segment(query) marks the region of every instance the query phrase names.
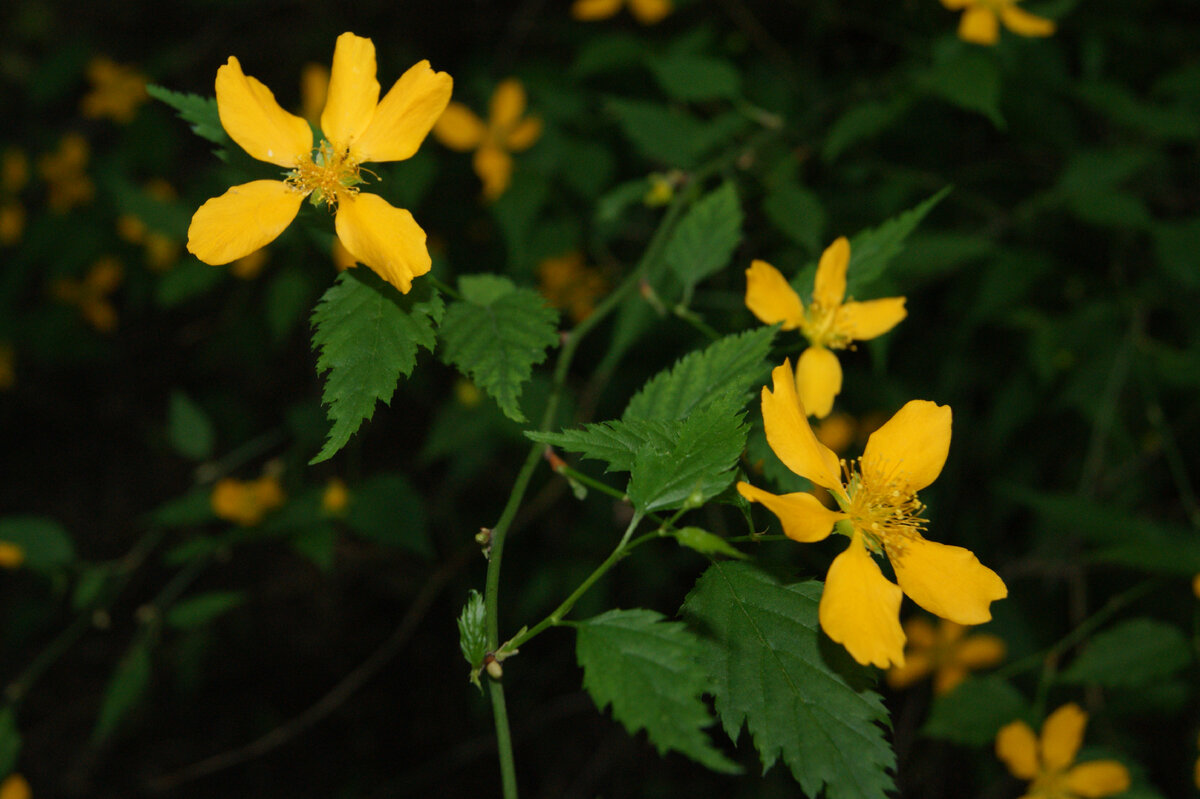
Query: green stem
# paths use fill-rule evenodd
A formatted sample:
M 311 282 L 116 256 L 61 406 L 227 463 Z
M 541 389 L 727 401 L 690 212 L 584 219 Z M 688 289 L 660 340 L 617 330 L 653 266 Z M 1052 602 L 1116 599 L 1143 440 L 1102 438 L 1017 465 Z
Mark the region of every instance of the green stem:
M 433 285 L 440 292 L 456 300 L 462 300 L 461 294 L 455 289 L 442 281 L 431 274 L 426 274 L 423 279 Z
M 505 698 L 502 683 L 496 680 L 489 680 L 489 688 L 496 728 L 497 744 L 500 762 L 503 796 L 507 799 L 516 799 L 518 792 L 512 743 Z

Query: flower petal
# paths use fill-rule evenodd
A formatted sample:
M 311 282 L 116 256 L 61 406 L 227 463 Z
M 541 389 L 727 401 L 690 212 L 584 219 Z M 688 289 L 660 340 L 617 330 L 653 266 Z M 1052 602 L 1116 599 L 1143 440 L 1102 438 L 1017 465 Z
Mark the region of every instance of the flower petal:
M 1002 638 L 989 634 L 973 634 L 963 639 L 954 651 L 954 660 L 969 669 L 976 670 L 990 667 L 1002 662 L 1007 653 L 1006 643 Z
M 823 253 L 820 259 L 814 283 L 813 301 L 826 308 L 833 308 L 841 304 L 844 298 L 846 287 L 846 274 L 850 257 L 850 246 L 846 237 L 838 237 Z
M 637 21 L 643 25 L 650 25 L 655 24 L 667 16 L 672 10 L 671 0 L 629 0 L 630 11 Z
M 861 302 L 847 302 L 839 308 L 835 321 L 836 330 L 853 340 L 863 341 L 872 339 L 887 332 L 905 318 L 907 314 L 904 297 L 894 297 Z
M 321 128 L 324 135 L 340 152 L 356 145 L 358 139 L 371 122 L 379 100 L 380 86 L 376 78 L 376 63 L 375 48 L 372 40 L 347 32 L 339 36 L 335 46 L 325 107 L 321 115 Z
M 1006 764 L 1010 772 L 1019 779 L 1032 780 L 1037 776 L 1039 769 L 1036 737 L 1031 728 L 1023 721 L 1018 720 L 1010 723 L 1000 729 L 996 737 L 995 748 L 997 757 Z
M 1066 785 L 1073 795 L 1090 799 L 1107 796 L 1126 791 L 1131 783 L 1128 769 L 1116 760 L 1102 760 L 1084 763 L 1071 768 L 1066 777 Z
M 899 620 L 899 610 L 902 599 L 901 589 L 886 579 L 856 533 L 847 549 L 835 558 L 829 569 L 819 607 L 819 619 L 822 628 L 831 639 L 843 645 L 854 659 L 864 665 L 872 664 L 884 669 L 893 664 L 904 666 L 904 635 Z
M 948 663 L 941 666 L 938 670 L 933 681 L 933 688 L 935 695 L 941 696 L 949 693 L 966 679 L 969 671 L 958 663 Z
M 1074 760 L 1081 745 L 1088 717 L 1086 713 L 1075 703 L 1068 703 L 1054 711 L 1043 723 L 1040 738 L 1041 761 L 1044 770 L 1055 771 L 1065 770 Z
M 476 150 L 473 160 L 473 167 L 483 183 L 483 196 L 488 201 L 493 201 L 503 195 L 511 183 L 511 177 L 514 166 L 513 160 L 509 154 L 497 147 L 487 144 Z
M 786 536 L 798 542 L 805 543 L 820 541 L 828 537 L 838 519 L 846 518 L 846 514 L 828 509 L 812 494 L 802 492 L 779 495 L 772 494 L 745 482 L 739 482 L 736 489 L 747 501 L 763 503 L 780 520 Z
M 1006 28 L 1016 34 L 1029 37 L 1043 37 L 1052 35 L 1056 29 L 1056 25 L 1054 21 L 1030 13 L 1014 5 L 1008 5 L 1000 8 L 1000 18 Z
M 395 208 L 375 194 L 361 193 L 351 198 L 342 199 L 337 209 L 335 228 L 339 239 L 354 258 L 377 272 L 381 277 L 405 294 L 410 290 L 412 279 L 428 272 L 431 267 L 431 260 L 426 245 L 426 235 L 407 210 Z
M 910 650 L 905 653 L 905 665 L 890 668 L 886 674 L 886 680 L 889 686 L 894 689 L 900 689 L 907 688 L 930 674 L 934 668 L 930 651 L 918 651 L 914 652 Z
M 304 196 L 281 181 L 261 180 L 232 187 L 222 195 L 207 201 L 194 214 L 188 232 L 187 249 L 203 262 L 213 265 L 226 264 L 254 252 L 277 238 L 296 216 Z
M 915 615 L 910 617 L 904 622 L 903 626 L 908 642 L 909 650 L 920 649 L 932 649 L 937 645 L 938 633 L 928 619 L 921 615 Z
M 622 0 L 575 0 L 570 9 L 571 16 L 576 20 L 589 21 L 611 17 L 618 12 L 622 4 Z
M 746 271 L 747 285 L 745 299 L 746 306 L 758 319 L 768 325 L 782 323 L 782 330 L 793 330 L 800 326 L 804 318 L 804 312 L 800 297 L 792 288 L 780 272 L 769 263 L 755 259 Z
M 488 125 L 491 130 L 508 132 L 514 128 L 524 112 L 527 104 L 526 93 L 522 83 L 517 78 L 508 78 L 503 80 L 496 86 L 490 99 Z
M 796 372 L 796 386 L 800 401 L 807 413 L 820 419 L 828 416 L 832 409 L 833 403 L 842 386 L 842 370 L 837 356 L 830 350 L 820 346 L 811 346 L 802 353 L 798 361 Z
M 451 95 L 453 83 L 451 76 L 444 72 L 435 72 L 426 59 L 408 69 L 386 94 L 375 110 L 369 125 L 353 147 L 355 158 L 360 162 L 378 162 L 404 160 L 412 156 L 446 109 Z
M 868 484 L 881 489 L 896 481 L 902 481 L 910 492 L 916 492 L 932 483 L 940 473 L 947 457 L 951 436 L 952 414 L 950 407 L 923 400 L 913 400 L 905 404 L 891 419 L 870 435 L 861 461 L 863 477 Z
M 999 38 L 999 28 L 997 16 L 991 9 L 980 6 L 974 6 L 967 9 L 961 17 L 958 32 L 959 37 L 965 41 L 983 45 L 994 45 Z
M 971 4 L 975 0 L 941 0 L 942 5 L 946 8 L 952 10 L 958 10 L 966 7 Z
M 960 624 L 980 624 L 991 619 L 989 603 L 1007 596 L 1007 588 L 997 574 L 981 564 L 973 553 L 964 548 L 930 541 L 918 536 L 886 544 L 888 555 L 900 586 L 906 594 L 927 611 Z
M 845 491 L 839 478 L 839 469 L 837 456 L 817 440 L 806 418 L 805 412 L 796 394 L 795 381 L 789 361 L 785 362 L 772 371 L 773 392 L 763 387 L 761 405 L 767 439 L 770 446 L 783 463 L 795 473 L 839 495 L 844 495 Z
M 286 111 L 280 107 L 269 88 L 254 78 L 244 74 L 237 57 L 230 57 L 227 63 L 218 69 L 215 88 L 219 116 L 223 127 L 232 139 L 255 159 L 290 168 L 300 159 L 308 157 L 312 148 L 312 133 L 307 121 Z
M 511 152 L 521 152 L 532 146 L 541 136 L 543 129 L 543 122 L 540 117 L 530 116 L 520 121 L 511 131 L 503 144 L 505 148 Z
M 439 142 L 450 149 L 461 152 L 473 150 L 481 144 L 486 134 L 486 127 L 476 114 L 460 102 L 450 102 L 433 127 L 433 133 Z

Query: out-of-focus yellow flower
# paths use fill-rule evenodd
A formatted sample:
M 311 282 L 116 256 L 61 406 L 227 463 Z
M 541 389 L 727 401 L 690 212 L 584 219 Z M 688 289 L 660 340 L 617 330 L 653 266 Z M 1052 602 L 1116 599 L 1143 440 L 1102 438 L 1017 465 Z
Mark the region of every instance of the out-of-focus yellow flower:
M 341 515 L 349 505 L 350 499 L 350 493 L 344 481 L 335 477 L 328 481 L 322 495 L 322 508 L 325 513 L 331 515 Z
M 624 4 L 628 6 L 633 16 L 643 25 L 655 24 L 667 16 L 673 9 L 671 0 L 575 0 L 571 8 L 571 16 L 578 20 L 589 21 L 609 18 L 615 15 Z
M 507 78 L 497 85 L 490 99 L 488 120 L 486 124 L 468 107 L 458 102 L 451 102 L 434 127 L 434 135 L 444 145 L 460 153 L 474 150 L 473 167 L 483 184 L 483 195 L 486 200 L 493 201 L 502 195 L 510 185 L 514 164 L 510 153 L 525 151 L 541 137 L 543 126 L 542 120 L 535 116 L 524 116 L 527 104 L 526 92 L 521 82 L 514 78 Z
M 0 391 L 9 390 L 14 386 L 16 381 L 15 366 L 15 353 L 14 349 L 10 343 L 5 341 L 0 341 Z
M 9 569 L 15 569 L 20 567 L 24 563 L 25 555 L 23 548 L 11 542 L 5 541 L 0 541 L 0 568 Z
M 20 773 L 15 773 L 8 776 L 0 785 L 0 799 L 32 799 L 32 792 L 31 787 L 26 779 Z
M 123 267 L 118 260 L 109 255 L 95 262 L 82 281 L 71 278 L 58 278 L 51 286 L 51 293 L 59 301 L 77 306 L 82 317 L 97 330 L 105 333 L 112 332 L 117 327 L 117 313 L 109 298 L 123 280 Z
M 657 207 L 669 204 L 674 197 L 676 187 L 679 182 L 679 177 L 673 174 L 652 173 L 648 177 L 650 186 L 643 198 L 643 204 L 649 207 Z
M 1016 34 L 1029 37 L 1044 37 L 1052 35 L 1056 28 L 1054 21 L 1031 14 L 1017 7 L 1018 0 L 940 0 L 945 8 L 952 10 L 963 10 L 957 34 L 962 40 L 983 45 L 994 45 L 999 37 L 999 25 L 1001 21 L 1007 29 Z
M 819 422 L 814 429 L 814 433 L 819 442 L 837 454 L 845 452 L 855 440 L 857 435 L 857 423 L 851 415 L 843 412 L 838 412 L 830 415 Z
M 599 271 L 586 265 L 582 253 L 571 252 L 542 260 L 538 268 L 539 290 L 552 306 L 567 311 L 574 323 L 579 323 L 590 315 L 594 309 L 595 301 L 608 290 L 607 282 Z
M 1014 721 L 999 730 L 995 745 L 996 753 L 1015 777 L 1032 782 L 1023 799 L 1092 799 L 1126 791 L 1130 784 L 1129 773 L 1125 766 L 1114 760 L 1098 760 L 1075 765 L 1074 761 L 1082 742 L 1088 715 L 1076 704 L 1070 703 L 1059 708 L 1044 721 L 1039 739 L 1024 721 Z
M 166 271 L 178 261 L 181 245 L 176 239 L 160 232 L 149 228 L 140 218 L 131 214 L 124 214 L 118 217 L 116 224 L 118 235 L 128 242 L 141 245 L 144 249 L 147 266 L 154 271 L 160 272 Z M 157 178 L 147 182 L 143 189 L 148 196 L 160 202 L 169 202 L 177 198 L 174 189 L 167 181 Z
M 477 407 L 483 401 L 483 394 L 473 382 L 464 378 L 461 378 L 456 381 L 454 388 L 456 400 L 465 407 L 470 408 Z
M 25 229 L 26 214 L 23 205 L 17 202 L 7 202 L 0 205 L 0 245 L 10 246 L 18 242 L 21 238 Z
M 9 246 L 19 241 L 24 231 L 26 216 L 26 212 L 18 196 L 27 183 L 29 175 L 29 162 L 25 152 L 19 148 L 9 147 L 0 158 L 0 246 Z
M 283 504 L 286 498 L 281 484 L 276 476 L 269 474 L 255 480 L 243 481 L 232 478 L 223 478 L 215 484 L 210 500 L 213 513 L 220 518 L 244 526 L 254 526 L 260 523 L 266 515 Z
M 320 115 L 326 104 L 330 80 L 330 71 L 324 65 L 309 63 L 304 66 L 300 78 L 301 115 L 313 125 L 320 127 Z
M 229 266 L 229 273 L 242 280 L 252 280 L 260 274 L 268 259 L 268 255 L 266 249 L 260 249 L 232 262 Z
M 117 64 L 107 57 L 100 56 L 92 59 L 87 66 L 86 75 L 93 88 L 81 101 L 81 114 L 87 118 L 109 118 L 116 122 L 123 124 L 130 122 L 136 114 L 138 108 L 149 99 L 146 90 L 147 78 L 131 66 Z
M 886 674 L 888 684 L 895 689 L 905 688 L 932 673 L 934 692 L 939 695 L 948 693 L 960 684 L 970 672 L 991 667 L 1001 662 L 1006 654 L 1006 646 L 1003 640 L 994 635 L 982 633 L 966 634 L 966 626 L 942 619 L 936 629 L 925 617 L 915 616 L 905 621 L 903 628 L 908 638 L 904 665 L 891 668 Z
M 72 132 L 63 136 L 56 151 L 42 155 L 38 162 L 39 174 L 47 185 L 47 203 L 53 211 L 61 213 L 91 201 L 94 195 L 94 184 L 84 171 L 90 157 L 90 150 L 87 140 L 80 134 Z
M 395 208 L 377 195 L 358 191 L 364 181 L 362 163 L 405 160 L 414 154 L 449 101 L 453 79 L 422 61 L 410 68 L 380 101 L 373 41 L 344 32 L 336 43 L 326 104 L 320 118 L 324 140 L 314 149 L 309 122 L 282 109 L 267 86 L 244 74 L 237 57 L 218 69 L 215 89 L 219 115 L 227 134 L 252 157 L 290 170 L 283 180 L 259 180 L 240 185 L 205 203 L 194 215 L 188 234 L 188 250 L 206 263 L 217 265 L 233 262 L 269 244 L 294 220 L 305 197 L 315 205 L 327 204 L 335 213 L 336 235 L 351 254 L 405 294 L 414 278 L 429 271 L 431 264 L 425 233 L 407 210 Z
M 745 303 L 754 315 L 766 324 L 782 323 L 782 330 L 798 329 L 811 345 L 800 355 L 796 369 L 797 391 L 806 411 L 820 419 L 828 416 L 842 384 L 842 369 L 834 351 L 851 347 L 853 342 L 872 339 L 887 332 L 906 317 L 905 297 L 897 297 L 858 302 L 845 300 L 846 274 L 850 258 L 850 245 L 846 238 L 840 237 L 821 255 L 815 279 L 812 301 L 807 308 L 779 271 L 765 261 L 755 259 L 746 271 L 747 283 Z
M 785 535 L 799 542 L 823 541 L 834 529 L 850 538 L 850 545 L 831 563 L 817 614 L 823 630 L 862 664 L 904 665 L 905 635 L 898 618 L 903 593 L 934 615 L 968 626 L 991 620 L 990 603 L 1007 595 L 1005 583 L 966 549 L 926 540 L 922 534 L 927 523 L 917 492 L 935 481 L 947 457 L 951 434 L 951 409 L 925 400 L 910 401 L 870 437 L 858 462 L 841 460 L 816 439 L 798 395 L 790 363 L 786 361 L 772 373 L 774 391 L 762 390 L 762 412 L 768 445 L 791 471 L 830 491 L 841 510 L 830 510 L 810 493 L 772 494 L 740 481 L 736 488 L 746 500 L 762 503 L 780 519 Z M 890 582 L 871 555 L 887 555 L 900 585 Z
M 1193 577 L 1192 584 L 1192 588 L 1193 592 L 1197 599 L 1200 599 L 1200 574 L 1198 574 Z

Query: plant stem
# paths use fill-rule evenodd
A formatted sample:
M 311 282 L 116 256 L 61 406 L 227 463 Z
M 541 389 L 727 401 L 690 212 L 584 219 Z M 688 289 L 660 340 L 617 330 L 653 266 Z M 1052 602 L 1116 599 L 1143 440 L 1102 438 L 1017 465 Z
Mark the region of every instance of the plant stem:
M 518 792 L 512 743 L 503 687 L 501 681 L 489 679 L 489 689 L 495 721 L 497 744 L 500 763 L 503 795 L 506 799 L 516 799 Z

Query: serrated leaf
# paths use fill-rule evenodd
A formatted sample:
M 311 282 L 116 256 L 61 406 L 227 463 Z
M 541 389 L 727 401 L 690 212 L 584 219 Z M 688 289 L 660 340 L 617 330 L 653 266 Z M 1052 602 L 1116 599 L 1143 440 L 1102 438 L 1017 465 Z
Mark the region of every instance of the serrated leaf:
M 22 743 L 22 739 L 16 724 L 15 712 L 11 706 L 0 708 L 0 779 L 15 770 Z
M 317 374 L 327 374 L 322 399 L 333 425 L 320 452 L 310 461 L 310 465 L 326 460 L 342 448 L 364 421 L 372 418 L 377 400 L 389 403 L 401 375 L 409 376 L 415 365 L 418 345 L 433 351 L 435 343 L 434 326 L 442 316 L 444 308 L 440 295 L 428 288 L 428 283 L 418 284 L 409 295 L 403 295 L 368 269 L 357 268 L 343 272 L 321 299 L 312 315 L 314 327 L 313 348 L 318 351 Z
M 678 426 L 665 421 L 637 419 L 607 421 L 586 425 L 583 429 L 565 430 L 560 433 L 526 431 L 525 435 L 531 439 L 571 452 L 579 453 L 584 457 L 608 462 L 607 471 L 631 471 L 638 452 L 645 447 L 667 449 L 672 445 L 678 432 Z
M 182 119 L 190 124 L 194 133 L 201 137 L 219 145 L 227 145 L 231 142 L 220 121 L 216 100 L 212 97 L 203 97 L 195 94 L 175 92 L 154 84 L 148 84 L 146 88 L 147 94 L 174 108 Z
M 416 489 L 400 473 L 379 474 L 351 488 L 349 505 L 345 514 L 345 522 L 352 531 L 361 537 L 389 546 L 404 548 L 426 557 L 432 557 L 434 553 L 428 535 L 425 505 Z
M 1092 683 L 1108 687 L 1138 687 L 1166 678 L 1187 665 L 1192 660 L 1187 636 L 1174 625 L 1149 618 L 1138 618 L 1122 622 L 1103 632 L 1093 636 L 1083 651 L 1060 676 L 1061 681 L 1076 683 Z
M 734 184 L 728 181 L 696 202 L 675 228 L 666 246 L 663 257 L 667 264 L 685 285 L 694 285 L 727 266 L 741 238 L 742 213 Z
M 473 670 L 478 670 L 482 665 L 487 652 L 487 646 L 485 624 L 485 608 L 483 596 L 477 590 L 471 589 L 457 622 L 460 636 L 460 648 L 464 657 Z
M 170 394 L 167 417 L 167 432 L 168 440 L 175 451 L 182 456 L 194 460 L 200 460 L 210 457 L 215 441 L 215 433 L 211 422 L 205 412 L 181 390 L 175 390 Z
M 739 71 L 727 61 L 713 57 L 681 53 L 673 53 L 668 55 L 651 59 L 648 64 L 662 90 L 671 98 L 687 102 L 738 98 L 741 90 L 741 80 Z
M 243 603 L 245 598 L 245 593 L 241 591 L 214 591 L 195 595 L 179 601 L 166 612 L 165 621 L 169 626 L 179 629 L 189 629 L 203 625 Z
M 23 552 L 23 566 L 35 571 L 51 571 L 71 562 L 75 556 L 73 543 L 64 527 L 55 520 L 45 517 L 29 515 L 0 517 L 0 541 L 17 545 Z
M 694 166 L 701 156 L 727 142 L 748 125 L 747 120 L 735 111 L 719 115 L 708 121 L 704 121 L 684 111 L 664 105 L 642 101 L 611 98 L 605 104 L 606 110 L 615 117 L 626 136 L 643 156 L 650 160 L 686 169 Z
M 724 555 L 740 559 L 746 559 L 747 555 L 734 547 L 723 538 L 701 528 L 692 525 L 672 531 L 671 535 L 683 546 L 705 555 Z
M 579 665 L 584 669 L 583 685 L 601 711 L 611 705 L 613 715 L 631 735 L 643 729 L 660 754 L 675 750 L 714 770 L 726 773 L 739 773 L 742 769 L 716 750 L 703 730 L 715 721 L 701 697 L 709 688 L 706 663 L 711 654 L 707 643 L 678 622 L 665 621 L 661 614 L 640 608 L 636 610 L 614 610 L 576 624 L 577 637 L 576 652 Z
M 92 733 L 92 742 L 99 742 L 109 737 L 128 714 L 141 700 L 148 687 L 151 674 L 151 662 L 148 644 L 144 639 L 139 639 L 132 644 L 118 663 L 104 693 L 96 723 Z
M 953 188 L 949 185 L 916 206 L 886 221 L 876 228 L 863 230 L 850 239 L 851 255 L 847 275 L 847 296 L 858 295 L 875 280 L 882 275 L 886 266 L 903 248 L 905 240 L 927 215 Z
M 526 421 L 518 403 L 523 386 L 530 378 L 533 366 L 544 361 L 549 348 L 558 342 L 556 327 L 558 315 L 536 291 L 516 287 L 508 280 L 492 275 L 477 275 L 462 277 L 458 284 L 464 299 L 450 304 L 438 330 L 442 339 L 441 360 L 455 366 L 477 386 L 493 397 L 506 416 L 517 422 Z
M 1029 706 L 1023 695 L 1007 681 L 993 677 L 968 678 L 949 693 L 935 698 L 929 717 L 920 732 L 924 736 L 966 746 L 981 747 L 991 743 L 1002 726 L 1025 715 Z
M 664 420 L 681 419 L 719 397 L 734 394 L 746 394 L 764 378 L 769 368 L 766 360 L 775 332 L 774 327 L 759 327 L 754 329 L 722 338 L 701 351 L 690 353 L 651 379 L 630 401 L 622 417 L 626 421 L 634 418 Z
M 999 65 L 992 55 L 977 48 L 958 49 L 953 56 L 933 66 L 918 76 L 917 83 L 926 91 L 968 111 L 979 113 L 986 117 L 999 129 L 1005 129 L 1005 121 L 999 109 L 1001 90 L 1001 77 Z
M 744 723 L 748 728 L 766 771 L 781 757 L 806 794 L 816 797 L 823 788 L 828 799 L 882 799 L 895 787 L 888 771 L 895 768 L 895 757 L 884 735 L 889 718 L 879 695 L 869 688 L 875 682 L 870 671 L 853 662 L 845 651 L 820 635 L 817 613 L 822 584 L 815 581 L 784 585 L 752 565 L 739 562 L 718 562 L 709 567 L 689 594 L 681 610 L 691 625 L 710 634 L 718 651 L 710 664 L 716 707 L 727 733 L 736 740 Z

